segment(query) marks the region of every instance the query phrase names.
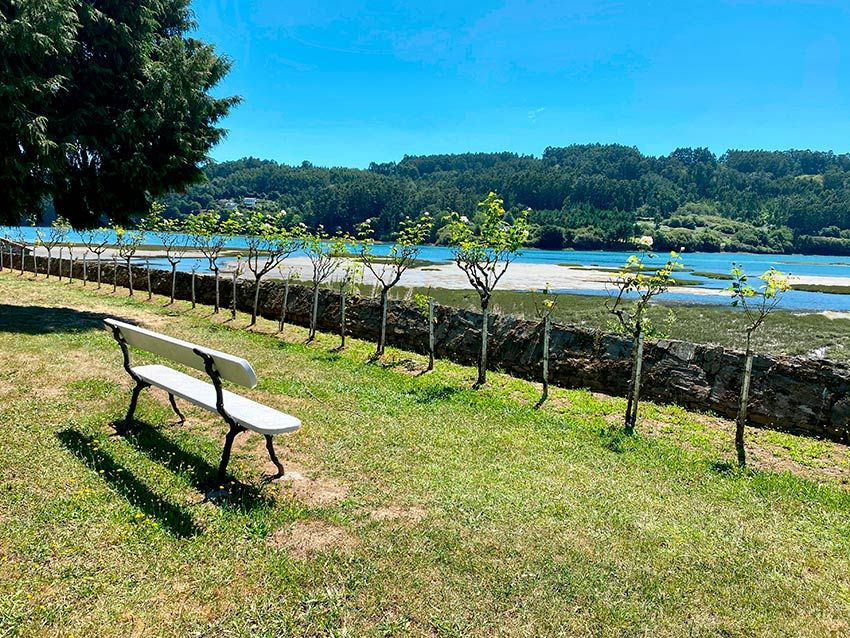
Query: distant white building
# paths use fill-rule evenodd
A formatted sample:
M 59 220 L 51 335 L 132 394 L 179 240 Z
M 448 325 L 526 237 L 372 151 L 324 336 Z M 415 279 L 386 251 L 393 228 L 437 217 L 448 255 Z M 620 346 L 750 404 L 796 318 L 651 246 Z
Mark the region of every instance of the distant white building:
M 258 198 L 254 197 L 244 197 L 242 202 L 244 207 L 248 208 L 252 208 L 257 204 L 258 200 Z

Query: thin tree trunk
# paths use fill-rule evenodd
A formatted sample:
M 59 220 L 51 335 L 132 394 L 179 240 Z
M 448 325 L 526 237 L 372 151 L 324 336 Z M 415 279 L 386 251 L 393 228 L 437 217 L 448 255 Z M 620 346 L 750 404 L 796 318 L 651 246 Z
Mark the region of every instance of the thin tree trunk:
M 52 260 L 51 255 L 51 251 L 48 251 L 47 262 L 47 267 L 46 278 L 49 279 L 50 277 L 51 264 Z
M 130 258 L 127 258 L 126 261 L 127 265 L 128 283 L 129 290 L 128 297 L 134 297 L 133 278 L 133 274 L 131 265 Z
M 319 288 L 318 283 L 315 283 L 313 291 L 313 300 L 309 333 L 308 334 L 308 341 L 315 339 L 318 310 Z
M 117 258 L 115 255 L 113 258 L 113 292 L 114 294 L 117 290 Z
M 148 300 L 152 300 L 152 291 L 150 273 L 150 267 L 149 260 L 147 257 L 145 261 L 146 263 L 146 274 L 147 284 L 148 296 Z
M 238 273 L 235 269 L 233 272 L 232 287 L 231 313 L 231 318 L 235 320 L 236 316 L 236 305 L 237 285 L 237 281 Z
M 287 308 L 290 282 L 288 278 L 285 283 L 283 301 L 281 305 L 281 311 L 279 325 L 279 332 L 282 333 L 284 328 Z
M 640 391 L 640 387 L 642 363 L 644 344 L 644 337 L 642 329 L 639 323 L 636 332 L 635 352 L 633 362 L 632 377 L 629 389 L 626 418 L 625 423 L 625 433 L 630 435 L 634 433 L 636 424 Z
M 176 270 L 177 264 L 172 262 L 171 284 L 170 299 L 169 304 L 172 305 L 174 304 L 175 293 L 176 283 Z
M 345 348 L 346 320 L 346 292 L 344 289 L 340 291 L 341 295 L 341 305 L 340 328 L 340 338 L 341 336 L 340 349 Z
M 196 269 L 193 267 L 191 275 L 191 307 L 194 309 L 196 306 L 195 287 L 196 273 Z
M 69 248 L 69 274 L 68 272 L 69 284 L 73 282 L 74 256 L 72 250 L 71 252 Z
M 428 339 L 429 361 L 426 370 L 430 371 L 434 369 L 435 343 L 434 318 L 434 299 L 430 297 L 428 304 L 428 328 L 429 332 Z
M 215 297 L 214 314 L 218 314 L 220 310 L 220 281 L 219 270 L 216 264 L 214 269 L 215 283 Z
M 548 399 L 549 383 L 550 335 L 551 333 L 551 317 L 548 313 L 544 318 L 543 333 L 542 356 L 542 395 L 536 407 L 540 407 Z
M 473 387 L 480 387 L 486 383 L 487 358 L 488 356 L 487 350 L 489 334 L 489 298 L 481 298 L 482 319 L 481 336 L 481 346 L 478 369 L 478 378 Z
M 260 287 L 261 280 L 260 277 L 256 277 L 255 282 L 254 298 L 253 303 L 252 314 L 250 326 L 256 325 L 258 310 L 258 306 Z
M 101 274 L 101 269 L 102 253 L 97 253 L 97 288 L 100 289 L 102 281 Z
M 34 278 L 37 278 L 38 271 L 37 256 L 33 251 L 33 266 Z M 24 271 L 24 256 L 22 252 L 22 268 L 21 270 L 22 276 Z
M 87 251 L 83 256 L 83 285 L 86 286 L 87 284 L 88 273 L 87 272 Z
M 386 338 L 386 325 L 387 315 L 388 295 L 388 291 L 386 288 L 382 287 L 380 295 L 381 314 L 379 336 L 375 356 L 378 357 L 384 354 Z
M 745 467 L 746 463 L 746 452 L 744 442 L 745 425 L 747 420 L 749 396 L 751 380 L 753 360 L 753 353 L 751 347 L 751 334 L 748 332 L 744 370 L 741 389 L 739 412 L 736 424 L 735 443 L 738 463 L 740 467 Z
M 20 272 L 21 276 L 23 276 L 25 268 L 25 254 L 23 246 L 21 249 L 21 267 Z M 35 258 L 35 246 L 33 249 L 33 255 Z M 34 271 L 35 269 L 35 264 L 34 266 Z
M 61 283 L 62 279 L 62 261 L 63 247 L 59 247 L 58 264 L 58 279 Z

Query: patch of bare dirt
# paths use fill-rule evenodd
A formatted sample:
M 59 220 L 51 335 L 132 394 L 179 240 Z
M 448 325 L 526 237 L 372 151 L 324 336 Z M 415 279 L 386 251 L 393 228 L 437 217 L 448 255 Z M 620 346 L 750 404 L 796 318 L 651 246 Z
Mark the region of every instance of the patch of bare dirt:
M 400 521 L 412 523 L 416 523 L 426 518 L 427 512 L 424 508 L 418 507 L 385 506 L 374 509 L 369 512 L 370 517 L 374 520 L 379 521 Z
M 319 507 L 333 504 L 342 500 L 347 496 L 349 488 L 331 478 L 321 476 L 299 467 L 284 462 L 286 473 L 279 481 L 281 492 L 298 500 L 308 506 Z M 266 468 L 273 473 L 274 467 L 269 461 Z
M 317 554 L 332 551 L 349 551 L 359 544 L 358 540 L 343 528 L 324 521 L 299 521 L 289 527 L 279 530 L 268 538 L 267 544 L 273 548 L 286 550 L 292 556 L 300 560 L 305 560 Z
M 284 476 L 274 481 L 279 485 L 282 495 L 294 498 L 309 507 L 321 507 L 331 505 L 344 499 L 350 490 L 348 486 L 330 477 L 324 476 L 318 471 L 305 465 L 291 448 L 281 445 L 283 437 L 276 437 L 275 446 L 278 457 L 285 469 Z M 256 459 L 254 466 L 259 466 L 266 476 L 274 476 L 277 470 L 268 457 L 264 437 L 253 434 L 237 437 L 233 447 L 239 455 L 250 455 Z

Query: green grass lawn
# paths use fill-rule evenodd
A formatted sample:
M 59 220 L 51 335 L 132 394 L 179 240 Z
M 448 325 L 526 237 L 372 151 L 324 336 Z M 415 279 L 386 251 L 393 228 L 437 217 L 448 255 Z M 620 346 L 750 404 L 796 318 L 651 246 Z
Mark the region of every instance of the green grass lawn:
M 494 373 L 487 389 L 473 392 L 474 370 L 438 361 L 436 372 L 420 375 L 423 358 L 391 349 L 380 363 L 367 363 L 373 346 L 354 340 L 340 353 L 331 334 L 305 345 L 305 330 L 290 328 L 282 339 L 269 321 L 247 332 L 245 315 L 211 317 L 208 309 L 119 294 L 2 272 L 0 284 L 0 636 L 511 636 L 562 635 L 621 636 L 847 636 L 850 629 L 850 458 L 841 445 L 748 429 L 752 470 L 734 470 L 731 423 L 669 406 L 644 405 L 636 437 L 625 439 L 617 433 L 624 401 L 588 392 L 555 389 L 543 410 L 532 409 L 540 386 Z M 126 412 L 130 385 L 113 338 L 99 325 L 102 316 L 114 316 L 248 358 L 257 369 L 260 385 L 248 395 L 299 416 L 305 425 L 297 434 L 276 438 L 290 478 L 271 484 L 261 436 L 240 438 L 230 467 L 235 481 L 210 501 L 203 489 L 214 473 L 226 426 L 214 415 L 184 405 L 189 421 L 179 427 L 163 393 L 147 390 L 141 398 L 134 435 L 116 436 L 111 425 Z

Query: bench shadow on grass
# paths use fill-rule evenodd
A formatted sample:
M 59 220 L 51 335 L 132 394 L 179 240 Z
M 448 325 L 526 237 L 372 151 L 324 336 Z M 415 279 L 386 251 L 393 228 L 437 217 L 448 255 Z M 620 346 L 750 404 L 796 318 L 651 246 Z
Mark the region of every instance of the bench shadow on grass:
M 202 531 L 193 520 L 189 513 L 181 507 L 167 501 L 153 492 L 110 454 L 97 446 L 95 438 L 73 429 L 66 429 L 57 433 L 57 437 L 62 445 L 90 468 L 98 473 L 101 478 L 130 503 L 148 516 L 158 521 L 165 530 L 177 537 L 190 537 L 198 535 Z
M 104 328 L 103 320 L 115 316 L 99 313 L 82 311 L 64 307 L 24 306 L 5 304 L 0 304 L 0 332 L 36 335 L 55 333 L 76 333 L 95 330 L 100 330 Z
M 127 442 L 154 462 L 161 464 L 176 474 L 188 474 L 189 479 L 194 488 L 207 494 L 207 498 L 214 501 L 221 507 L 247 513 L 261 507 L 269 507 L 273 504 L 272 499 L 265 495 L 255 486 L 233 481 L 221 486 L 216 481 L 217 469 L 201 456 L 183 449 L 173 441 L 163 435 L 159 429 L 144 421 L 135 420 L 130 428 L 121 430 L 123 437 Z M 123 421 L 112 424 L 118 429 L 125 427 Z

